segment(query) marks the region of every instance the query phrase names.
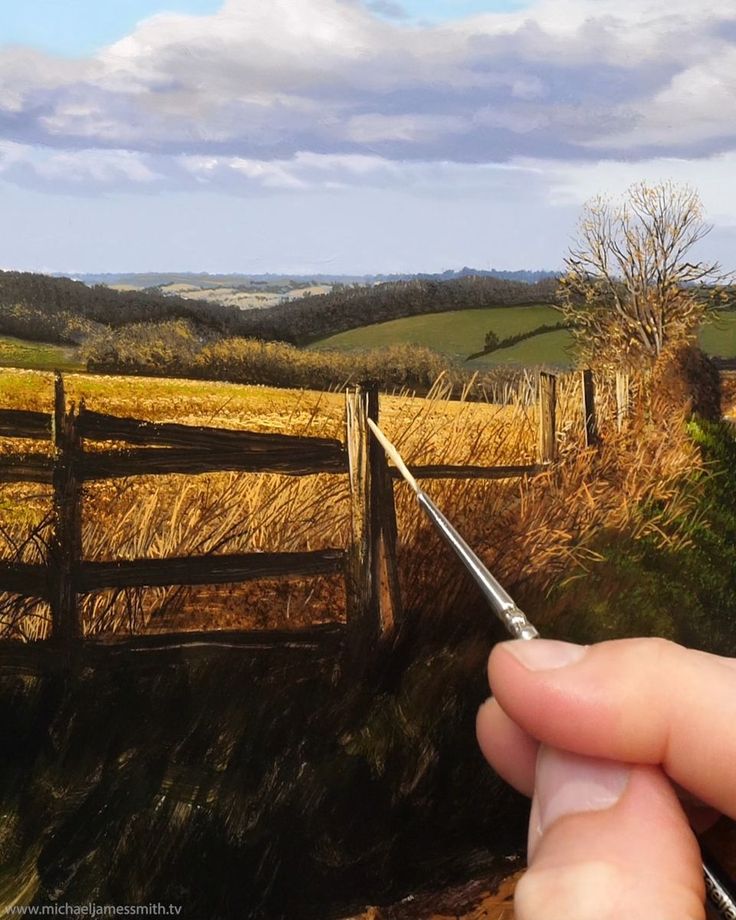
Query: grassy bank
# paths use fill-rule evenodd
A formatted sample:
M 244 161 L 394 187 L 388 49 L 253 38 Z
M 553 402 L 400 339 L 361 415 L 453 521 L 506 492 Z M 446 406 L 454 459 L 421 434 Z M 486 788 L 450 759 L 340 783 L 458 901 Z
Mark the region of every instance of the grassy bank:
M 511 346 L 498 349 L 488 354 L 464 363 L 465 367 L 481 370 L 506 366 L 527 367 L 545 365 L 563 369 L 569 368 L 574 362 L 573 339 L 570 330 L 556 330 L 537 335 Z
M 2 336 L 0 340 L 0 367 L 7 367 L 28 369 L 47 370 L 77 371 L 82 369 L 77 348 L 29 341 L 12 337 Z
M 736 442 L 732 425 L 694 420 L 688 426 L 688 435 L 701 453 L 704 468 L 674 483 L 676 499 L 664 516 L 662 501 L 644 501 L 638 511 L 638 526 L 621 530 L 607 528 L 588 544 L 594 563 L 587 569 L 562 580 L 549 595 L 551 625 L 556 634 L 579 641 L 655 634 L 686 645 L 736 656 Z
M 700 339 L 701 347 L 708 353 L 714 356 L 726 358 L 736 357 L 736 312 L 717 313 L 701 330 Z

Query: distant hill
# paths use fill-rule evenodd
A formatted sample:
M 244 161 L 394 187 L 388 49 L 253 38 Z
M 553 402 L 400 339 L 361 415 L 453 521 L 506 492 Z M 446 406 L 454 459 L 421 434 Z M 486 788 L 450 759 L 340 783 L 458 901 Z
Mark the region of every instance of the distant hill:
M 549 279 L 559 278 L 561 273 L 544 270 L 481 270 L 465 267 L 459 270 L 449 270 L 436 274 L 429 274 L 373 276 L 375 280 L 387 281 L 410 280 L 455 280 L 472 276 L 522 282 L 530 284 L 534 284 Z
M 551 303 L 556 301 L 557 282 L 555 276 L 548 277 L 534 284 L 488 276 L 467 275 L 449 280 L 416 279 L 409 281 L 386 282 L 369 286 L 335 286 L 330 293 L 302 298 L 261 311 L 248 311 L 243 314 L 243 320 L 251 335 L 266 339 L 279 339 L 296 344 L 305 344 L 358 327 L 412 316 L 450 311 Z
M 409 316 L 454 310 L 553 302 L 556 286 L 554 276 L 532 284 L 490 276 L 465 275 L 447 280 L 418 279 L 361 285 L 334 284 L 330 293 L 299 298 L 267 309 L 244 310 L 207 301 L 188 299 L 149 288 L 122 292 L 103 285 L 91 286 L 68 278 L 16 272 L 0 272 L 0 334 L 63 344 L 81 342 L 97 329 L 146 322 L 161 322 L 184 319 L 206 337 L 241 336 L 303 344 L 356 327 Z
M 482 270 L 465 267 L 458 270 L 447 270 L 440 273 L 409 273 L 350 275 L 312 274 L 267 274 L 170 272 L 79 274 L 75 275 L 60 273 L 55 277 L 73 278 L 88 285 L 129 286 L 140 289 L 165 287 L 172 284 L 188 284 L 205 288 L 222 286 L 245 287 L 272 285 L 280 287 L 291 285 L 300 286 L 311 282 L 315 284 L 371 285 L 388 282 L 419 280 L 437 281 L 454 280 L 471 276 L 486 277 L 530 283 L 534 283 L 559 276 L 559 273 L 545 270 Z

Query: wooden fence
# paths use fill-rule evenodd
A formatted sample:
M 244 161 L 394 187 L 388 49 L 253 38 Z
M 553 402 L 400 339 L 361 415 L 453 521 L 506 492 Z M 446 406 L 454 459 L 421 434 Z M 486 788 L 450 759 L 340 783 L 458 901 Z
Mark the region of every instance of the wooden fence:
M 379 420 L 378 389 L 374 386 L 357 387 L 347 393 L 345 444 L 338 440 L 149 422 L 89 411 L 84 404 L 67 406 L 63 377 L 57 373 L 53 414 L 0 409 L 0 437 L 53 440 L 52 456 L 0 457 L 0 483 L 41 483 L 53 486 L 54 521 L 47 562 L 43 565 L 0 562 L 0 591 L 48 601 L 51 611 L 51 643 L 69 646 L 83 639 L 78 596 L 110 588 L 120 588 L 232 584 L 273 577 L 341 575 L 345 578 L 347 603 L 346 622 L 354 643 L 370 643 L 401 620 L 401 603 L 396 562 L 397 528 L 393 489 L 396 474 L 367 426 L 367 419 Z M 257 553 L 103 562 L 85 560 L 82 543 L 83 483 L 131 476 L 172 474 L 196 475 L 216 471 L 266 472 L 292 476 L 340 474 L 349 476 L 352 525 L 352 545 L 309 552 Z M 541 373 L 539 387 L 540 408 L 538 463 L 518 466 L 413 466 L 416 479 L 506 479 L 533 475 L 555 459 L 557 440 L 556 377 Z M 596 440 L 592 378 L 588 375 L 584 384 L 586 428 L 590 444 Z M 124 451 L 86 450 L 87 442 L 114 442 L 135 446 Z M 159 644 L 182 644 L 191 633 L 157 637 Z M 230 641 L 252 641 L 254 633 L 228 633 Z M 296 632 L 283 631 L 282 640 L 295 642 Z M 313 633 L 301 631 L 307 641 L 314 641 Z

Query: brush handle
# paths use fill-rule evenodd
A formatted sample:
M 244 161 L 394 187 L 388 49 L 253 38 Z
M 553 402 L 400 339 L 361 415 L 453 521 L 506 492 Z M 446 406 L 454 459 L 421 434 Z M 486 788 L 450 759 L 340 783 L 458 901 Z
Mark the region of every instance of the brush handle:
M 709 916 L 718 920 L 736 920 L 736 895 L 734 889 L 734 883 L 728 874 L 713 858 L 707 849 L 701 847 L 708 909 Z
M 493 610 L 513 637 L 520 639 L 531 639 L 539 636 L 536 629 L 529 621 L 524 613 L 495 578 L 477 555 L 469 546 L 435 504 L 423 491 L 419 490 L 416 494 L 419 503 L 433 522 L 441 534 L 457 554 L 480 588 Z

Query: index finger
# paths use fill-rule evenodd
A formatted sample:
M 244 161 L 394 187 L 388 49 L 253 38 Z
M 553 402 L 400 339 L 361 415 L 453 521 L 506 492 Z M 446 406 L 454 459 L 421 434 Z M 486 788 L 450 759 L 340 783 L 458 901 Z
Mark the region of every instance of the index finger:
M 733 765 L 736 761 L 736 666 L 733 660 L 688 649 L 660 639 L 617 640 L 587 647 L 547 640 L 503 642 L 494 648 L 489 661 L 489 677 L 495 698 L 510 718 L 535 738 L 551 746 L 583 755 L 641 764 L 660 764 L 671 778 L 706 803 L 736 818 L 736 786 Z

